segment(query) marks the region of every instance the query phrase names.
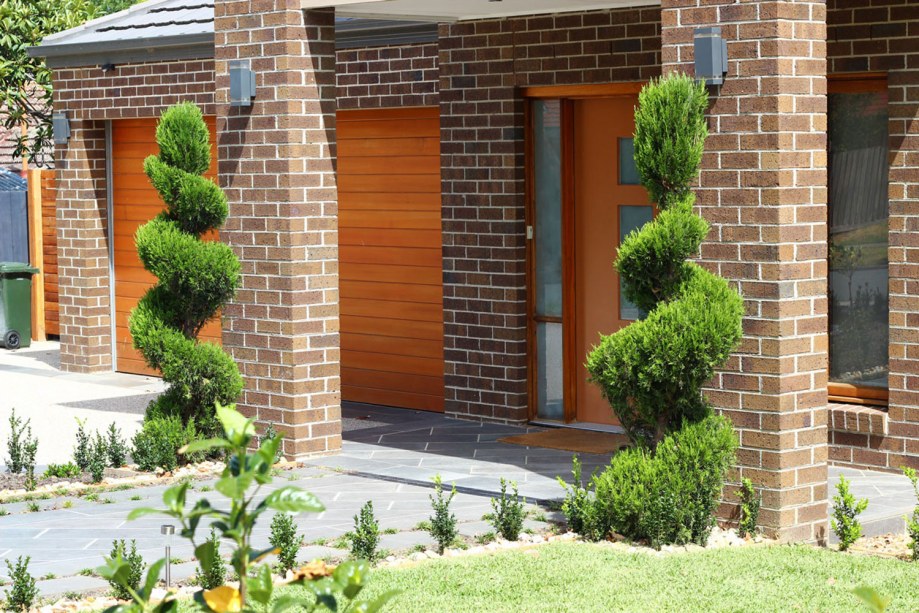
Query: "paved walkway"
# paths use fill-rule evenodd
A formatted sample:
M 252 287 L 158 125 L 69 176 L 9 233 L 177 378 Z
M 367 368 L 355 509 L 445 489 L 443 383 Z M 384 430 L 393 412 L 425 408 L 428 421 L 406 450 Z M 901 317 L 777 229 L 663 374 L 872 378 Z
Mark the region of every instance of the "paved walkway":
M 373 500 L 382 529 L 393 528 L 397 533 L 384 536 L 383 547 L 396 551 L 430 543 L 427 533 L 412 529 L 430 515 L 430 480 L 437 474 L 460 491 L 453 506 L 465 533 L 470 537 L 490 530 L 481 515 L 490 511 L 489 497 L 498 491 L 501 477 L 518 482 L 521 494 L 534 502 L 556 499 L 563 494 L 555 476 L 569 477 L 572 453 L 504 444 L 498 438 L 538 429 L 460 421 L 435 414 L 348 404 L 343 408 L 344 444 L 341 454 L 309 461 L 306 467 L 281 476 L 274 484 L 275 488 L 292 482 L 317 494 L 327 507 L 325 514 L 301 516 L 297 521 L 310 546 L 302 552 L 301 560 L 342 554 L 327 545 L 352 528 L 353 517 L 366 500 Z M 105 587 L 98 578 L 75 575 L 81 570 L 98 566 L 116 538 L 136 539 L 141 552 L 151 561 L 162 556 L 161 518 L 151 517 L 128 523 L 125 518 L 133 507 L 157 505 L 165 486 L 105 493 L 96 502 L 77 497 L 39 501 L 40 512 L 26 513 L 26 502 L 4 505 L 9 514 L 0 518 L 0 560 L 32 555 L 31 573 L 40 577 L 52 574 L 59 578 L 42 580 L 39 585 L 45 594 Z M 0 351 L 0 440 L 5 441 L 9 408 L 32 419 L 33 430 L 40 440 L 39 463 L 69 461 L 76 427 L 75 417 L 88 420 L 90 429 L 104 428 L 113 420 L 129 435 L 139 426 L 145 405 L 163 386 L 155 379 L 116 374 L 76 375 L 62 373 L 56 365 L 57 345 L 49 342 L 16 353 Z M 908 480 L 898 475 L 831 467 L 831 494 L 840 473 L 851 479 L 854 495 L 872 500 L 863 518 L 867 535 L 902 529 L 902 517 L 915 503 Z M 584 455 L 585 475 L 608 462 L 608 456 Z M 191 558 L 191 547 L 177 539 L 173 555 L 181 559 Z M 220 500 L 203 481 L 191 496 L 192 501 L 200 495 Z M 194 564 L 182 564 L 175 570 L 177 579 L 192 574 Z M 261 522 L 257 538 L 266 543 L 269 521 Z

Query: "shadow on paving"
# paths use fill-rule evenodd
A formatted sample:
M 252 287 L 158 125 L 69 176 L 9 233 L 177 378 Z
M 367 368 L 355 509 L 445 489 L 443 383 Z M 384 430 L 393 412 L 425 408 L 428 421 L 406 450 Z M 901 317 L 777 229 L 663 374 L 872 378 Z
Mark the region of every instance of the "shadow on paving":
M 500 478 L 517 482 L 521 495 L 533 502 L 545 502 L 562 498 L 563 490 L 556 480 L 557 475 L 570 480 L 573 452 L 508 444 L 498 441 L 503 437 L 544 430 L 539 427 L 483 423 L 447 418 L 440 414 L 343 402 L 343 448 L 340 454 L 308 461 L 310 465 L 321 466 L 354 474 L 419 485 L 430 486 L 434 476 L 439 474 L 446 484 L 454 484 L 460 492 L 490 495 L 500 492 Z M 608 463 L 611 456 L 603 454 L 578 454 L 583 462 L 585 475 Z M 372 427 L 353 428 L 353 424 L 372 423 Z

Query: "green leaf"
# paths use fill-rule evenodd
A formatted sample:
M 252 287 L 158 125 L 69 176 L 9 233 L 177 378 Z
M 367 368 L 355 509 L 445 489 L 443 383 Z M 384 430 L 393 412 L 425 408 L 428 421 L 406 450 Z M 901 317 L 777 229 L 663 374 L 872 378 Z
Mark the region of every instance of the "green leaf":
M 104 558 L 106 563 L 105 565 L 96 568 L 96 572 L 100 577 L 104 578 L 110 582 L 123 586 L 129 585 L 131 569 L 129 563 L 124 560 L 120 555 L 114 558 Z
M 282 436 L 275 436 L 277 437 L 263 439 L 259 448 L 258 453 L 266 464 L 273 466 L 282 442 Z
M 383 608 L 388 602 L 401 593 L 401 590 L 390 590 L 375 599 L 371 601 L 363 601 L 354 603 L 349 610 L 358 613 L 375 613 L 382 610 Z
M 145 507 L 139 507 L 141 508 L 136 508 L 130 511 L 128 516 L 126 520 L 131 521 L 147 515 L 156 514 L 161 514 L 165 512 L 161 510 L 153 508 Z
M 166 561 L 165 559 L 159 559 L 151 565 L 148 571 L 145 583 L 140 594 L 143 599 L 149 600 L 153 590 L 157 586 L 162 569 L 165 565 Z
M 187 492 L 190 485 L 188 482 L 184 482 L 169 488 L 163 494 L 163 501 L 172 513 L 180 516 L 184 511 Z
M 247 597 L 260 604 L 267 606 L 271 600 L 273 589 L 273 583 L 270 568 L 266 565 L 262 565 L 258 570 L 255 576 L 246 578 Z
M 121 604 L 114 606 L 110 607 L 104 610 L 103 613 L 142 613 L 143 609 L 140 605 L 134 604 Z
M 891 596 L 883 597 L 873 588 L 865 586 L 860 586 L 852 591 L 859 599 L 863 601 L 872 613 L 884 613 L 891 602 Z
M 354 599 L 366 585 L 370 570 L 370 565 L 365 561 L 349 561 L 341 564 L 336 568 L 333 574 L 333 578 L 338 585 L 341 586 L 344 595 L 349 599 Z
M 301 599 L 291 595 L 282 595 L 273 602 L 271 609 L 271 613 L 282 613 L 287 610 L 299 607 L 307 608 L 307 604 Z
M 293 486 L 287 486 L 270 493 L 264 500 L 264 505 L 277 511 L 296 514 L 306 512 L 318 513 L 324 511 L 325 507 L 316 496 L 300 488 Z
M 228 439 L 237 444 L 243 444 L 242 439 L 254 436 L 256 432 L 254 424 L 252 420 L 248 419 L 240 413 L 232 406 L 223 406 L 218 403 L 216 407 L 217 418 L 223 426 Z
M 233 499 L 238 499 L 243 497 L 246 491 L 252 483 L 254 476 L 252 473 L 244 473 L 236 477 L 229 475 L 220 479 L 215 485 L 215 489 L 226 497 Z
M 230 448 L 231 444 L 224 439 L 212 438 L 213 439 L 198 440 L 190 443 L 179 449 L 179 452 L 186 455 L 220 448 Z
M 334 613 L 338 610 L 338 605 L 334 589 L 334 582 L 327 578 L 316 581 L 304 583 L 304 587 L 312 591 L 316 598 L 318 603 L 325 607 Z
M 213 541 L 208 540 L 195 548 L 195 556 L 199 562 L 202 569 L 206 569 L 212 566 L 215 556 L 215 549 Z
M 249 564 L 259 562 L 267 556 L 269 555 L 278 553 L 279 550 L 275 547 L 269 547 L 269 548 L 257 551 L 253 550 L 248 553 L 249 560 Z

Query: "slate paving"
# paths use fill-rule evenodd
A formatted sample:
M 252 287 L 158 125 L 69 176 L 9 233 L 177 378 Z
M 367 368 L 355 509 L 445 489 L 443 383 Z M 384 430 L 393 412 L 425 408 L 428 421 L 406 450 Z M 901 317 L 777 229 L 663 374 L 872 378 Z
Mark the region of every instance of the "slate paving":
M 448 418 L 442 415 L 345 403 L 343 408 L 344 442 L 341 454 L 312 460 L 275 480 L 275 489 L 293 483 L 315 493 L 327 507 L 324 513 L 300 516 L 296 521 L 306 541 L 300 559 L 342 556 L 334 542 L 353 527 L 353 517 L 367 500 L 373 500 L 381 529 L 394 528 L 400 532 L 384 535 L 383 546 L 391 550 L 429 544 L 430 536 L 413 528 L 430 516 L 431 479 L 439 474 L 446 484 L 454 484 L 459 492 L 452 507 L 460 522 L 460 532 L 470 539 L 491 529 L 481 516 L 491 511 L 489 498 L 500 491 L 500 478 L 514 480 L 529 502 L 555 501 L 564 495 L 556 476 L 570 477 L 572 453 L 501 443 L 502 437 L 544 429 L 537 426 L 485 424 Z M 98 567 L 116 539 L 136 539 L 139 550 L 149 562 L 164 555 L 160 526 L 170 520 L 153 516 L 128 523 L 127 514 L 137 506 L 157 506 L 166 485 L 100 493 L 94 500 L 75 496 L 33 501 L 39 510 L 31 513 L 27 501 L 2 505 L 9 515 L 0 516 L 0 579 L 6 575 L 4 560 L 14 560 L 21 555 L 31 556 L 30 570 L 35 577 L 49 577 L 38 583 L 44 595 L 104 587 L 98 578 L 82 576 L 79 571 Z M 65 375 L 56 369 L 54 345 L 41 346 L 30 352 L 0 353 L 0 386 L 15 391 L 23 417 L 32 417 L 42 442 L 73 439 L 55 423 L 72 421 L 72 417 L 91 418 L 102 424 L 114 419 L 126 429 L 137 424 L 149 395 L 159 390 L 159 381 L 125 375 Z M 862 518 L 867 535 L 903 530 L 903 516 L 916 505 L 909 482 L 900 475 L 830 467 L 831 496 L 841 473 L 851 480 L 854 494 L 872 501 Z M 584 476 L 607 464 L 610 456 L 582 454 Z M 215 502 L 222 497 L 209 489 L 214 482 L 197 482 L 188 503 L 204 495 Z M 41 446 L 52 454 L 45 462 L 69 459 L 69 444 Z M 172 555 L 185 561 L 192 557 L 191 546 L 176 537 Z M 256 546 L 267 545 L 270 517 L 257 527 Z M 192 575 L 195 564 L 185 563 L 176 568 L 176 577 Z M 36 399 L 35 389 L 51 389 L 49 400 Z M 43 418 L 53 409 L 55 420 Z

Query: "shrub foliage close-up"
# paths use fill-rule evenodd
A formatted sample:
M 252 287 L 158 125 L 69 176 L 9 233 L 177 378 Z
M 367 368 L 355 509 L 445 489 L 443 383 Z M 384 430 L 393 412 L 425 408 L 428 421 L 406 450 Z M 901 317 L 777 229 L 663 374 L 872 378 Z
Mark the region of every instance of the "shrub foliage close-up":
M 199 108 L 188 102 L 168 108 L 163 114 L 155 131 L 160 154 L 145 159 L 144 171 L 166 205 L 166 210 L 137 230 L 135 241 L 141 262 L 159 281 L 144 294 L 131 316 L 129 324 L 134 343 L 149 366 L 161 372 L 170 388 L 150 404 L 147 419 L 179 416 L 186 424 L 195 418 L 198 428 L 209 435 L 220 430 L 213 417 L 215 403 L 229 404 L 236 401 L 242 389 L 242 380 L 235 362 L 218 344 L 199 341 L 198 336 L 202 329 L 235 294 L 240 278 L 240 262 L 229 246 L 218 241 L 204 241 L 201 236 L 223 225 L 228 213 L 227 197 L 214 182 L 202 176 L 210 167 L 211 151 L 209 132 Z
M 735 462 L 737 442 L 730 420 L 716 415 L 701 390 L 734 349 L 742 337 L 743 300 L 726 280 L 687 260 L 697 255 L 710 226 L 692 210 L 696 198 L 690 189 L 700 171 L 704 143 L 708 135 L 705 114 L 709 99 L 704 85 L 685 75 L 675 74 L 651 81 L 641 91 L 635 117 L 635 160 L 643 185 L 659 211 L 655 219 L 628 235 L 621 245 L 615 265 L 623 282 L 625 295 L 647 316 L 602 339 L 586 358 L 590 380 L 598 386 L 632 442 L 632 447 L 617 453 L 606 468 L 583 486 L 578 463 L 563 508 L 570 527 L 591 540 L 601 539 L 614 532 L 659 546 L 674 543 L 705 543 L 714 524 L 714 514 L 721 497 L 726 472 Z
M 642 89 L 635 117 L 635 160 L 642 182 L 659 211 L 655 219 L 627 236 L 621 245 L 615 265 L 623 282 L 626 296 L 648 316 L 604 338 L 589 354 L 587 364 L 591 380 L 598 385 L 631 440 L 652 449 L 669 433 L 680 427 L 684 420 L 700 421 L 712 412 L 701 390 L 741 340 L 742 299 L 728 282 L 687 259 L 696 255 L 709 229 L 707 222 L 692 211 L 695 197 L 690 188 L 700 170 L 703 147 L 708 134 L 705 116 L 708 100 L 705 86 L 684 75 L 672 75 L 653 81 Z

